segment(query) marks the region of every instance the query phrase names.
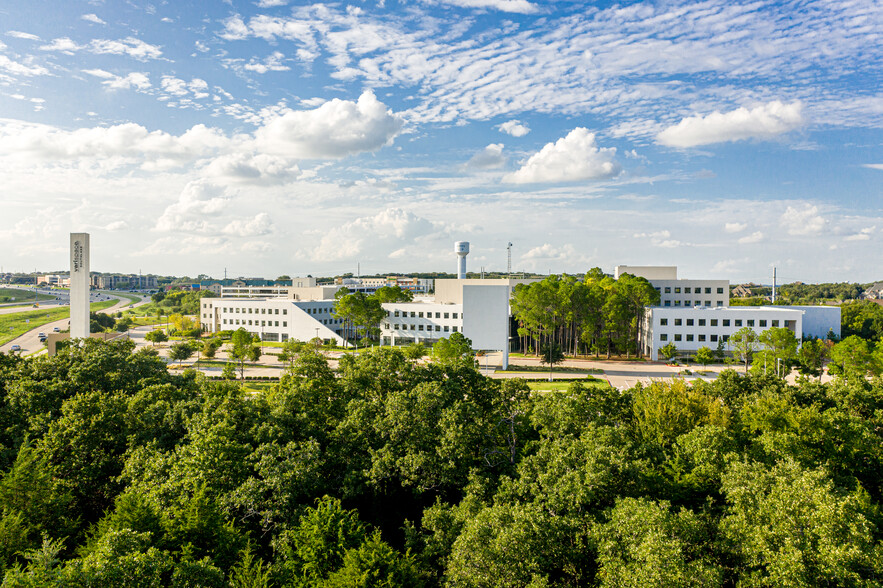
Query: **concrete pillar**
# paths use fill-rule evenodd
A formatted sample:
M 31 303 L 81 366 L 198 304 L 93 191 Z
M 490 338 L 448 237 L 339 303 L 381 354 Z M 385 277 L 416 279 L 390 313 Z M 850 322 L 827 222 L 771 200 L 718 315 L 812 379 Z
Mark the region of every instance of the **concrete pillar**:
M 90 292 L 90 235 L 86 233 L 70 233 L 70 338 L 88 338 L 90 334 L 89 304 Z

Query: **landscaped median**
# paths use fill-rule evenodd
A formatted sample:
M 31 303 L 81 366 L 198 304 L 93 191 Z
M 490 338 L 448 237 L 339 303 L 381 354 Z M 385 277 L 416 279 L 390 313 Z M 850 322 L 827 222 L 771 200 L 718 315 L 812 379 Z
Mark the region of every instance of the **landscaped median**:
M 60 307 L 47 310 L 40 309 L 0 315 L 0 345 L 7 343 L 31 330 L 52 322 L 70 317 L 70 307 Z M 118 301 L 110 300 L 90 304 L 90 310 L 94 312 L 114 306 Z

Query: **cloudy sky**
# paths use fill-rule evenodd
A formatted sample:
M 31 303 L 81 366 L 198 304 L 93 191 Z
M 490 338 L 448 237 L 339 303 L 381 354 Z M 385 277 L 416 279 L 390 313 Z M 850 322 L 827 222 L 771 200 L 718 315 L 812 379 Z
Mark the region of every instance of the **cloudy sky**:
M 608 3 L 573 0 L 372 0 L 319 4 L 280 0 L 179 2 L 33 0 L 0 6 L 0 262 L 5 270 L 64 269 L 69 231 L 91 232 L 93 270 L 219 276 L 327 275 L 344 272 L 454 271 L 453 241 L 470 240 L 469 269 L 505 270 L 507 242 L 513 242 L 513 269 L 559 273 L 625 264 L 679 265 L 681 277 L 768 281 L 775 265 L 782 281 L 869 281 L 883 278 L 883 131 L 883 4 L 875 0 Z

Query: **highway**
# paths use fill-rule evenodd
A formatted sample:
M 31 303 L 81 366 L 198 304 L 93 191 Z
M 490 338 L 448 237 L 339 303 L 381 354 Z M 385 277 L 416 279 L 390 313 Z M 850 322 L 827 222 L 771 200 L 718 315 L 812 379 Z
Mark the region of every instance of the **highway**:
M 17 338 L 1 346 L 0 352 L 8 352 L 13 345 L 19 345 L 21 349 L 21 355 L 27 355 L 40 352 L 46 348 L 39 340 L 39 332 L 50 334 L 55 327 L 62 331 L 69 329 L 69 319 L 65 318 L 36 327 Z M 144 298 L 140 301 L 132 304 L 129 300 L 104 291 L 95 291 L 90 293 L 90 302 L 98 302 L 113 298 L 117 298 L 118 304 L 98 312 L 105 314 L 111 314 L 129 307 L 139 306 L 150 301 L 150 297 Z M 20 312 L 34 310 L 30 307 L 13 309 L 4 309 Z M 44 308 L 42 302 L 39 307 Z

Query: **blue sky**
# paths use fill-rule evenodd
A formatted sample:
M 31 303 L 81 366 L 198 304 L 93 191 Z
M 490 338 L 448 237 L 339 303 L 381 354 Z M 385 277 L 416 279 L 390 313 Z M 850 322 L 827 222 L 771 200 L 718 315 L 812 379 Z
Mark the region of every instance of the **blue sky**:
M 775 265 L 782 281 L 868 281 L 883 279 L 879 250 L 883 228 L 883 4 L 867 1 L 589 3 L 580 1 L 480 0 L 373 1 L 317 4 L 276 0 L 217 2 L 34 1 L 0 8 L 0 262 L 6 270 L 61 269 L 66 265 L 66 232 L 92 232 L 94 270 L 214 275 L 326 275 L 344 272 L 454 271 L 453 241 L 470 240 L 469 269 L 505 270 L 507 242 L 513 242 L 513 269 L 559 273 L 625 264 L 679 265 L 681 277 L 768 281 Z

